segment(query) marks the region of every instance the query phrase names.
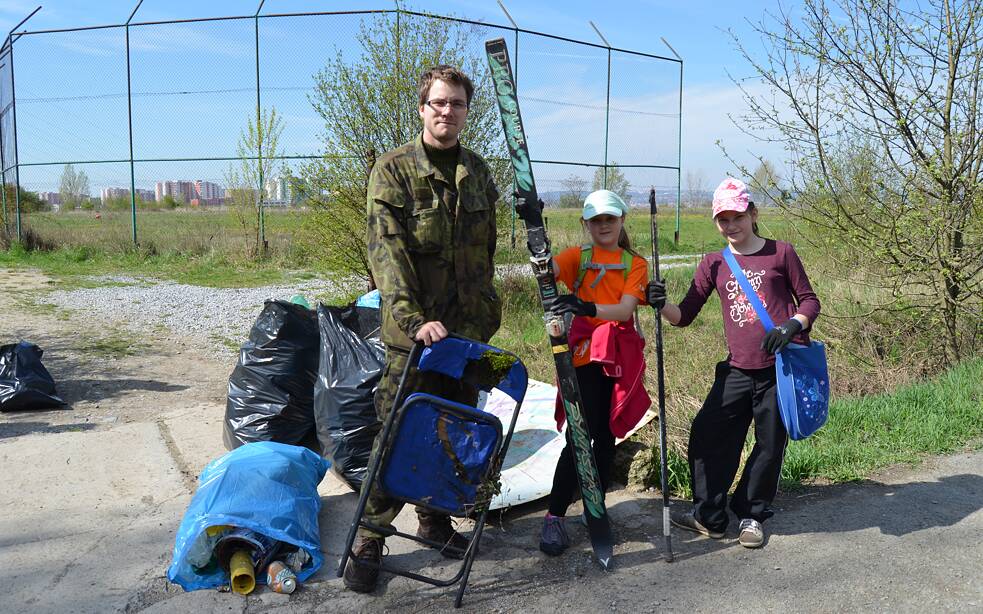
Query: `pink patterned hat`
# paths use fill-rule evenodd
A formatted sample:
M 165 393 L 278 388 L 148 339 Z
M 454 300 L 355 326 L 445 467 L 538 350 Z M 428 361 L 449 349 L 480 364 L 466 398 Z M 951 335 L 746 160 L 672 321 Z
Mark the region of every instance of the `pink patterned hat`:
M 737 179 L 728 177 L 714 190 L 713 201 L 712 214 L 714 218 L 720 213 L 724 211 L 733 211 L 742 212 L 747 210 L 750 200 L 749 193 L 745 184 L 741 181 Z

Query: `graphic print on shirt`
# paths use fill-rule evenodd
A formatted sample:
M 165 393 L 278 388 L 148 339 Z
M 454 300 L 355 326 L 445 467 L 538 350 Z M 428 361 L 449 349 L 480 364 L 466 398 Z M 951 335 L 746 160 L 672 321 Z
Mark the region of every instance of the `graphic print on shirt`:
M 741 289 L 739 283 L 731 272 L 725 286 L 727 294 L 727 300 L 731 302 L 729 311 L 731 319 L 740 327 L 758 320 L 757 315 L 752 305 Z M 759 289 L 764 278 L 765 270 L 756 271 L 742 270 L 763 305 L 767 310 L 768 303 Z

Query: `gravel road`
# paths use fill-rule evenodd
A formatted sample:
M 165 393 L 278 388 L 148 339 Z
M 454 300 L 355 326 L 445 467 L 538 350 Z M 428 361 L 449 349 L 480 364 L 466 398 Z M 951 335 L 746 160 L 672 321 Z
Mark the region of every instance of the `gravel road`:
M 345 296 L 357 286 L 354 282 L 348 284 L 321 280 L 302 281 L 295 284 L 265 286 L 253 288 L 212 288 L 151 279 L 120 276 L 100 276 L 87 279 L 98 287 L 53 291 L 42 296 L 39 300 L 115 327 L 120 326 L 184 344 L 193 343 L 202 350 L 219 357 L 226 357 L 248 337 L 250 328 L 267 299 L 288 299 L 297 294 L 303 294 L 313 305 L 314 297 L 331 298 Z
M 96 287 L 54 291 L 44 294 L 41 301 L 114 327 L 121 326 L 143 333 L 148 333 L 178 343 L 194 343 L 203 350 L 217 357 L 228 357 L 247 337 L 251 326 L 267 299 L 289 299 L 296 294 L 302 294 L 313 304 L 316 296 L 329 301 L 357 292 L 361 282 L 354 280 L 346 281 L 308 280 L 291 284 L 264 286 L 252 288 L 212 288 L 146 278 L 113 275 L 87 277 L 86 281 Z M 697 255 L 673 255 L 664 257 L 663 269 L 692 264 Z M 530 275 L 527 264 L 498 265 L 497 275 Z

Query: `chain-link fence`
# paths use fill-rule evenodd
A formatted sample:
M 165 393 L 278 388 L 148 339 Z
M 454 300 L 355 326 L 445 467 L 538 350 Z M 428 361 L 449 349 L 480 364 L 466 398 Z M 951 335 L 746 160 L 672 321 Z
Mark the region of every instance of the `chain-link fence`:
M 539 191 L 549 206 L 575 205 L 596 186 L 619 190 L 637 204 L 646 202 L 649 187 L 656 187 L 660 201 L 679 204 L 682 61 L 528 30 L 393 8 L 388 10 L 239 16 L 11 33 L 0 51 L 0 152 L 3 228 L 8 237 L 30 233 L 33 240 L 52 245 L 128 246 L 150 244 L 156 249 L 193 252 L 242 249 L 252 241 L 289 254 L 308 212 L 304 197 L 305 166 L 328 155 L 345 155 L 326 148 L 334 128 L 318 105 L 337 76 L 331 70 L 392 56 L 395 67 L 412 49 L 414 28 L 447 34 L 450 45 L 456 42 L 474 71 L 487 72 L 483 42 L 501 36 L 509 43 Z M 276 149 L 266 138 L 248 138 L 273 109 L 280 119 Z M 402 84 L 410 121 L 416 121 L 415 83 L 409 78 Z M 389 39 L 396 53 L 372 50 Z M 480 87 L 489 83 L 486 73 L 472 76 Z M 236 207 L 237 195 L 250 202 L 246 208 Z M 366 93 L 378 84 L 363 83 Z M 367 133 L 386 126 L 365 126 Z

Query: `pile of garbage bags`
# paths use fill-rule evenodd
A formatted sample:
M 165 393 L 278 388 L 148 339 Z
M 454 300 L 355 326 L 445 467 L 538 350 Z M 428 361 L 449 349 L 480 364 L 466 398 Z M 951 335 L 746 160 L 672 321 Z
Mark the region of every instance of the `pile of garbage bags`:
M 321 453 L 329 461 L 335 473 L 357 492 L 364 478 L 373 441 L 380 427 L 373 403 L 373 395 L 382 374 L 385 349 L 379 338 L 380 318 L 379 309 L 362 301 L 342 307 L 319 305 L 315 309 L 283 300 L 271 300 L 266 302 L 240 352 L 237 364 L 230 378 L 223 437 L 227 449 L 233 449 L 245 443 L 267 441 L 306 446 Z

